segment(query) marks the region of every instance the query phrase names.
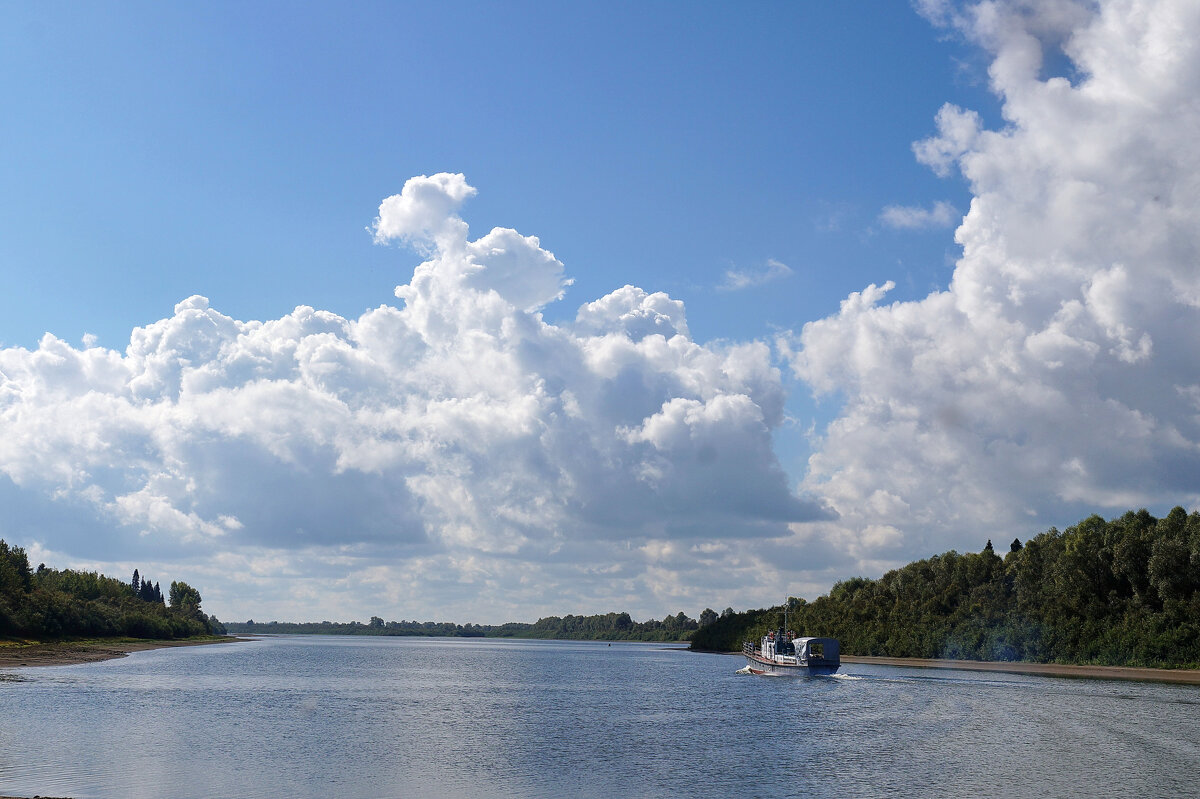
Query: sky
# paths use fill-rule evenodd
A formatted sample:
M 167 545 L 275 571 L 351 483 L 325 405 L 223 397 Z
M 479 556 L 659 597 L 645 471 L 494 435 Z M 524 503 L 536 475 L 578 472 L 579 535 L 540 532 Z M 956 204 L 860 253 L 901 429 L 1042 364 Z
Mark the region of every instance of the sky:
M 5 4 L 0 39 L 0 536 L 49 565 L 190 582 L 220 619 L 532 621 L 541 616 L 625 610 L 636 618 L 773 604 L 948 550 L 978 551 L 1089 516 L 1200 505 L 1200 153 L 1200 9 L 1188 1 L 919 3 L 593 4 Z

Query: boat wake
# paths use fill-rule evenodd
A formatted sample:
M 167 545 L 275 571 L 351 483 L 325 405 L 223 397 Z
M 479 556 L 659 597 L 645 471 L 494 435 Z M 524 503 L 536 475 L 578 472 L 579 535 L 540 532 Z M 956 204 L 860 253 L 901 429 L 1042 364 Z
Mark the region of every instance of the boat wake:
M 751 670 L 749 665 L 748 665 L 740 669 L 735 672 L 737 674 L 743 674 L 748 675 L 753 673 Z
M 866 679 L 866 677 L 847 674 L 843 674 L 836 673 L 827 676 L 835 679 L 849 681 L 857 681 Z

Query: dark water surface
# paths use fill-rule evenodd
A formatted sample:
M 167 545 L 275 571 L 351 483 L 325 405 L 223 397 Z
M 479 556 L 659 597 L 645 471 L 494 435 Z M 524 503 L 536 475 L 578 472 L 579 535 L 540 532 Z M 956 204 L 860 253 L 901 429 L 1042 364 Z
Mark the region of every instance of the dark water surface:
M 394 797 L 1047 797 L 1200 797 L 1200 687 L 849 665 L 835 678 L 768 678 L 737 674 L 742 659 L 665 649 L 660 645 L 470 639 L 283 637 L 235 644 L 156 650 L 98 664 L 11 670 L 0 676 L 0 794 L 149 799 L 228 797 L 313 797 L 344 799 Z

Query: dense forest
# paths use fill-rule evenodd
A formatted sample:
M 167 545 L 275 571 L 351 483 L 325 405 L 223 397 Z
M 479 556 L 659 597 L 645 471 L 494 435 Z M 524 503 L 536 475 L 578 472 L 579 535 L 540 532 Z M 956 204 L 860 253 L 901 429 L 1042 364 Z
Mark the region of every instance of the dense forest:
M 995 553 L 990 540 L 979 555 L 948 552 L 887 573 L 877 580 L 854 578 L 836 584 L 828 595 L 811 602 L 789 598 L 789 626 L 799 634 L 839 638 L 844 654 L 1167 667 L 1200 667 L 1200 516 L 1177 507 L 1160 520 L 1143 509 L 1109 521 L 1095 515 L 1062 532 L 1052 528 L 1022 544 L 1015 539 L 1003 557 Z M 692 635 L 692 648 L 721 651 L 740 650 L 743 640 L 754 640 L 781 623 L 782 607 L 728 614 Z
M 23 637 L 41 640 L 77 638 L 127 637 L 157 639 L 175 639 L 223 632 L 220 622 L 202 613 L 200 592 L 183 582 L 173 582 L 165 598 L 158 583 L 142 577 L 135 569 L 131 582 L 126 582 L 92 572 L 51 569 L 42 564 L 33 570 L 22 547 L 11 547 L 0 538 L 0 637 Z
M 231 622 L 224 625 L 230 633 L 365 635 L 400 636 L 502 637 L 588 640 L 685 641 L 700 624 L 682 612 L 659 621 L 654 619 L 635 623 L 627 612 L 586 616 L 545 617 L 532 624 L 515 622 L 498 625 L 457 624 L 450 622 L 386 621 L 375 615 L 366 624 L 355 621 L 343 623 L 325 621 L 321 622 L 298 623 L 273 621 L 265 623 L 250 620 L 244 623 Z

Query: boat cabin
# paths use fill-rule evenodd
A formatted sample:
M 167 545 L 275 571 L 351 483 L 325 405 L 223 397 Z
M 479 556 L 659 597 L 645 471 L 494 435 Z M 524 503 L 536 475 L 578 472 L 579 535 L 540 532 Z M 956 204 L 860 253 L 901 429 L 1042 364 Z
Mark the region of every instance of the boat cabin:
M 818 637 L 796 638 L 793 643 L 798 659 L 805 662 L 819 661 L 840 664 L 839 642 L 835 639 Z

